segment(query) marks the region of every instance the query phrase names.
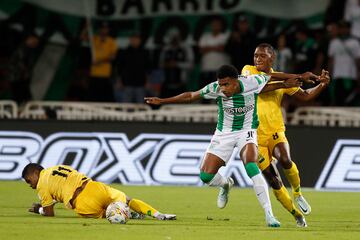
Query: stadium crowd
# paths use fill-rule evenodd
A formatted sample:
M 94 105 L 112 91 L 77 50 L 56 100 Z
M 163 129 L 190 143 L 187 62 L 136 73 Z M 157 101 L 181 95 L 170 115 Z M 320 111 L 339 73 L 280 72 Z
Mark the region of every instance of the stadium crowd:
M 61 100 L 108 102 L 126 102 L 143 103 L 146 95 L 165 97 L 170 96 L 186 91 L 200 88 L 215 80 L 216 70 L 222 64 L 231 64 L 240 70 L 246 64 L 253 65 L 253 53 L 258 43 L 267 42 L 273 45 L 277 52 L 277 57 L 274 69 L 278 71 L 302 73 L 308 71 L 319 74 L 323 68 L 329 70 L 333 80 L 328 90 L 323 92 L 321 96 L 309 104 L 324 106 L 360 106 L 360 0 L 337 1 L 333 0 L 325 11 L 322 27 L 309 29 L 303 20 L 286 28 L 274 37 L 269 38 L 256 31 L 254 26 L 246 14 L 238 14 L 231 25 L 218 16 L 212 18 L 209 32 L 205 32 L 192 44 L 188 44 L 182 37 L 180 31 L 168 31 L 165 42 L 152 48 L 145 46 L 142 32 L 134 31 L 128 34 L 128 43 L 122 44 L 115 40 L 121 30 L 112 28 L 112 22 L 96 21 L 94 34 L 89 34 L 88 24 L 84 20 L 82 26 L 76 35 L 72 34 L 60 16 L 54 12 L 41 35 L 36 34 L 34 30 L 37 26 L 32 4 L 24 4 L 23 8 L 6 19 L 0 22 L 1 37 L 0 42 L 0 98 L 11 99 L 20 104 L 33 99 L 30 88 L 36 60 L 55 31 L 62 33 L 68 44 L 67 51 L 73 59 L 69 84 L 65 89 Z M 303 103 L 288 99 L 284 102 L 287 110 L 291 111 Z M 14 23 L 20 23 L 22 32 L 13 28 Z

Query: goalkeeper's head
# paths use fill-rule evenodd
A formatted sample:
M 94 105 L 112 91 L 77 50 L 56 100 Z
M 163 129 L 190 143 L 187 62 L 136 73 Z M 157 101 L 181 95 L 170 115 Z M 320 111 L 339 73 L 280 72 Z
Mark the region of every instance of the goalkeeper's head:
M 29 163 L 29 164 L 25 166 L 22 172 L 22 178 L 35 190 L 39 179 L 40 172 L 44 169 L 40 164 L 33 163 Z

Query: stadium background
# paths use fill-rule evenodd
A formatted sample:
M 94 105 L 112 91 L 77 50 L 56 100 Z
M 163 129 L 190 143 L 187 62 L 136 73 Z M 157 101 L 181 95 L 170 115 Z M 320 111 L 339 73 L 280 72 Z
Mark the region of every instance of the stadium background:
M 221 170 L 224 175 L 234 177 L 236 184 L 227 208 L 220 210 L 216 207 L 217 188 L 202 187 L 198 177 L 200 162 L 214 130 L 217 116 L 215 104 L 199 103 L 191 105 L 162 106 L 158 110 L 142 103 L 123 102 L 123 88 L 117 85 L 120 76 L 121 58 L 126 51 L 132 36 L 140 36 L 151 63 L 146 70 L 148 83 L 142 86 L 147 95 L 162 95 L 162 88 L 167 85 L 161 56 L 173 36 L 181 33 L 181 44 L 193 53 L 193 59 L 188 60 L 185 80 L 173 93 L 199 89 L 203 84 L 201 80 L 201 52 L 197 43 L 202 35 L 210 30 L 210 23 L 215 17 L 223 23 L 224 33 L 230 36 L 238 22 L 248 22 L 250 29 L 243 37 L 252 40 L 240 48 L 252 54 L 257 43 L 269 42 L 278 50 L 278 38 L 285 35 L 286 46 L 293 55 L 285 65 L 287 70 L 293 72 L 309 70 L 318 74 L 322 68 L 328 69 L 328 47 L 331 40 L 337 37 L 336 26 L 344 18 L 357 27 L 360 20 L 359 0 L 316 0 L 310 1 L 288 0 L 109 0 L 0 0 L 0 237 L 13 240 L 32 239 L 197 239 L 357 239 L 359 235 L 360 145 L 360 91 L 356 85 L 352 86 L 344 104 L 338 105 L 334 78 L 329 88 L 314 101 L 303 103 L 290 98 L 284 98 L 283 109 L 292 155 L 300 171 L 304 194 L 311 204 L 313 211 L 307 218 L 308 228 L 296 228 L 293 218 L 270 193 L 274 212 L 282 224 L 280 229 L 272 229 L 265 226 L 261 209 L 257 203 L 248 178 L 235 150 L 229 165 Z M 165 212 L 178 214 L 177 221 L 158 221 L 148 218 L 140 221 L 132 220 L 125 225 L 115 226 L 102 219 L 84 219 L 76 217 L 74 213 L 57 204 L 55 218 L 43 218 L 27 212 L 28 207 L 39 198 L 21 179 L 21 171 L 29 161 L 40 163 L 46 167 L 61 163 L 68 164 L 95 179 L 109 183 L 133 197 L 145 200 Z M 92 61 L 92 43 L 85 39 L 97 34 L 103 24 L 107 25 L 117 44 L 117 56 L 112 62 L 111 80 L 113 102 L 94 102 L 90 93 L 90 72 Z M 360 26 L 351 31 L 359 39 Z M 245 63 L 252 64 L 251 56 Z
M 200 62 L 201 56 L 197 43 L 203 33 L 209 31 L 209 24 L 215 16 L 223 22 L 225 32 L 230 33 L 238 20 L 246 18 L 256 36 L 256 42 L 270 42 L 276 47 L 279 34 L 286 34 L 288 46 L 296 57 L 297 41 L 297 32 L 305 31 L 314 51 L 308 56 L 311 61 L 323 52 L 323 42 L 329 41 L 326 27 L 342 19 L 348 3 L 344 1 L 254 1 L 122 1 L 100 0 L 71 2 L 67 1 L 43 1 L 39 0 L 11 1 L 0 1 L 0 37 L 1 80 L 0 93 L 2 100 L 13 100 L 13 89 L 8 79 L 10 58 L 26 37 L 33 35 L 40 39 L 39 51 L 34 64 L 30 86 L 32 94 L 31 100 L 47 101 L 52 100 L 58 101 L 55 107 L 42 107 L 40 115 L 42 120 L 33 120 L 34 115 L 25 116 L 21 113 L 29 102 L 16 102 L 15 117 L 2 114 L 0 138 L 3 147 L 0 163 L 0 180 L 13 180 L 20 179 L 20 172 L 27 160 L 51 164 L 68 163 L 81 170 L 84 159 L 90 158 L 85 145 L 74 148 L 53 144 L 54 152 L 61 150 L 61 154 L 55 155 L 48 154 L 51 141 L 59 135 L 72 141 L 81 140 L 84 133 L 94 141 L 107 141 L 105 135 L 112 134 L 127 144 L 129 154 L 142 144 L 132 140 L 142 138 L 144 133 L 151 134 L 163 134 L 153 147 L 144 152 L 144 156 L 123 162 L 124 156 L 114 155 L 113 149 L 100 149 L 97 158 L 88 161 L 93 161 L 85 172 L 99 181 L 133 184 L 202 185 L 197 178 L 197 167 L 200 163 L 201 154 L 209 140 L 214 127 L 213 123 L 182 123 L 178 121 L 155 122 L 111 121 L 97 121 L 98 117 L 68 122 L 59 119 L 56 109 L 66 107 L 72 101 L 86 101 L 87 80 L 91 63 L 91 43 L 79 42 L 78 38 L 86 24 L 86 19 L 91 19 L 91 29 L 95 35 L 99 25 L 106 21 L 110 28 L 110 35 L 116 39 L 119 51 L 125 49 L 132 34 L 137 33 L 141 35 L 146 50 L 150 52 L 151 66 L 149 85 L 145 86 L 148 94 L 160 94 L 159 90 L 164 83 L 163 69 L 159 64 L 159 55 L 168 40 L 170 34 L 174 29 L 181 34 L 183 43 L 191 48 L 195 57 L 186 86 L 186 90 L 195 90 L 201 87 L 200 76 Z M 288 134 L 294 159 L 298 161 L 304 187 L 311 187 L 348 190 L 360 190 L 360 178 L 357 173 L 360 150 L 358 145 L 359 133 L 358 95 L 348 106 L 337 107 L 329 99 L 332 91 L 327 91 L 315 101 L 305 104 L 319 107 L 326 106 L 326 110 L 337 114 L 335 123 L 323 116 L 321 126 L 314 120 L 312 125 L 304 121 L 293 124 L 289 121 Z M 162 162 L 150 154 L 162 147 L 160 142 L 179 137 L 189 142 L 200 138 L 204 143 L 189 150 L 187 145 L 175 145 L 173 150 L 180 155 L 168 155 L 173 165 Z M 233 165 L 223 170 L 226 174 L 234 176 L 238 185 L 245 187 L 250 186 L 249 180 L 244 173 L 242 164 L 235 160 Z M 28 146 L 22 146 L 22 138 L 28 138 L 29 134 L 40 143 L 31 155 L 26 156 Z M 286 98 L 284 108 L 289 114 L 304 104 Z M 111 176 L 106 176 L 116 162 L 130 166 L 122 168 L 114 168 Z M 290 66 L 294 72 L 297 68 L 295 56 Z M 157 168 L 148 166 L 151 161 L 160 161 Z M 114 69 L 111 80 L 115 82 L 118 75 Z M 341 119 L 350 119 L 351 123 L 340 124 Z M 314 64 L 309 70 L 316 72 L 318 70 Z M 325 60 L 320 65 L 326 68 L 327 64 Z M 153 175 L 163 170 L 164 174 Z M 345 107 L 356 106 L 350 110 Z M 139 172 L 132 173 L 136 167 Z M 182 148 L 190 151 L 183 153 Z M 119 106 L 128 104 L 119 102 Z M 118 63 L 113 61 L 114 68 Z M 8 139 L 19 139 L 12 142 Z M 161 180 L 162 176 L 169 180 Z M 129 117 L 132 113 L 125 112 Z
M 142 40 L 151 57 L 150 78 L 147 88 L 148 93 L 157 94 L 164 77 L 159 62 L 159 56 L 162 49 L 166 44 L 172 31 L 179 31 L 184 43 L 193 50 L 195 59 L 186 84 L 187 90 L 196 90 L 202 86 L 199 80 L 200 70 L 200 56 L 198 42 L 202 34 L 209 31 L 209 25 L 214 17 L 220 18 L 223 23 L 223 31 L 229 35 L 240 17 L 246 17 L 257 42 L 269 42 L 276 46 L 278 36 L 284 32 L 287 36 L 287 43 L 293 50 L 295 46 L 295 34 L 298 29 L 305 29 L 312 37 L 308 40 L 314 49 L 308 56 L 313 65 L 317 51 L 322 51 L 322 43 L 326 38 L 326 24 L 338 21 L 341 17 L 329 8 L 330 0 L 319 0 L 312 3 L 306 2 L 290 1 L 285 4 L 281 1 L 272 2 L 266 1 L 120 1 L 77 1 L 76 3 L 32 0 L 17 1 L 1 1 L 0 6 L 3 21 L 2 26 L 1 52 L 3 69 L 2 74 L 3 79 L 7 79 L 6 64 L 12 54 L 28 34 L 36 33 L 41 40 L 40 48 L 37 59 L 39 68 L 34 67 L 34 78 L 31 83 L 32 98 L 36 100 L 86 100 L 87 80 L 91 59 L 91 51 L 88 43 L 84 42 L 79 46 L 77 42 L 85 25 L 85 19 L 91 16 L 91 25 L 94 34 L 104 20 L 108 22 L 110 27 L 110 35 L 116 38 L 120 56 L 123 49 L 127 47 L 131 33 L 140 32 Z M 11 91 L 4 85 L 1 93 L 3 99 L 11 98 Z M 327 99 L 316 101 L 328 105 Z M 180 10 L 182 2 L 188 11 Z M 111 79 L 115 81 L 117 72 L 115 70 Z M 48 57 L 46 52 L 51 52 L 52 57 Z M 255 42 L 248 46 L 255 47 Z

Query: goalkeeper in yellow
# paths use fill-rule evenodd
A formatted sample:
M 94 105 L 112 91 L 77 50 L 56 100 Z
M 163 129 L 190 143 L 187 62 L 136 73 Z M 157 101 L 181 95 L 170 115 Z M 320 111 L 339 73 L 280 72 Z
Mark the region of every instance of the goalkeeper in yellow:
M 54 216 L 54 204 L 58 202 L 63 202 L 66 208 L 73 209 L 79 215 L 83 217 L 96 218 L 101 218 L 105 217 L 106 208 L 111 202 L 121 201 L 128 205 L 130 209 L 139 214 L 134 214 L 138 216 L 151 216 L 159 220 L 172 220 L 176 219 L 176 215 L 170 214 L 163 214 L 148 204 L 138 199 L 131 199 L 124 193 L 107 185 L 100 182 L 93 181 L 89 178 L 69 166 L 61 165 L 56 166 L 45 169 L 40 165 L 35 163 L 30 163 L 23 169 L 22 176 L 24 179 L 32 188 L 37 190 L 40 199 L 40 203 L 34 203 L 28 211 L 45 216 Z
M 290 148 L 285 133 L 285 128 L 281 108 L 281 104 L 284 94 L 293 96 L 302 101 L 308 101 L 317 97 L 328 84 L 330 79 L 327 71 L 323 71 L 319 79 L 320 83 L 314 87 L 306 90 L 301 89 L 300 87 L 288 88 L 284 85 L 284 88 L 280 88 L 282 83 L 277 83 L 277 90 L 259 94 L 257 106 L 260 124 L 257 130 L 258 135 L 259 153 L 259 158 L 258 165 L 269 183 L 273 189 L 274 194 L 284 207 L 294 216 L 298 226 L 303 227 L 307 226 L 304 216 L 310 214 L 311 208 L 309 204 L 302 195 L 300 184 L 299 172 L 295 163 L 290 156 Z M 247 65 L 243 67 L 241 74 L 246 76 L 256 74 L 267 74 L 273 72 L 272 66 L 275 58 L 275 52 L 272 46 L 266 43 L 258 45 L 254 53 L 254 66 Z M 284 171 L 285 175 L 291 186 L 294 199 L 301 211 L 296 208 L 288 192 L 282 183 L 280 176 L 277 171 L 276 166 L 271 164 L 273 157 L 279 161 Z M 306 75 L 312 73 L 303 73 Z

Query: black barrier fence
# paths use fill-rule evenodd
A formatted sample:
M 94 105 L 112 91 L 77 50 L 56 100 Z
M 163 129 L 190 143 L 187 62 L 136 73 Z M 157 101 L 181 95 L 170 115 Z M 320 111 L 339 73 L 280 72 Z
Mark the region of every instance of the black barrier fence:
M 200 163 L 215 128 L 215 124 L 195 123 L 149 123 L 145 122 L 51 121 L 2 120 L 0 130 L 0 180 L 14 180 L 20 178 L 22 169 L 29 161 L 41 163 L 45 168 L 58 164 L 68 164 L 96 180 L 107 182 L 120 182 L 124 184 L 173 185 L 203 185 L 198 177 Z M 302 179 L 302 186 L 307 187 L 360 190 L 360 130 L 347 128 L 299 127 L 288 127 L 286 134 L 290 143 L 293 160 L 297 163 Z M 233 176 L 238 186 L 251 187 L 251 182 L 247 175 L 236 151 L 234 151 L 232 158 L 226 168 L 221 170 L 223 174 Z

